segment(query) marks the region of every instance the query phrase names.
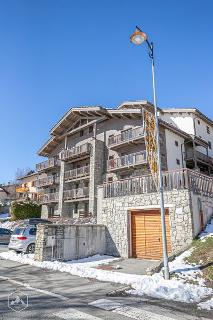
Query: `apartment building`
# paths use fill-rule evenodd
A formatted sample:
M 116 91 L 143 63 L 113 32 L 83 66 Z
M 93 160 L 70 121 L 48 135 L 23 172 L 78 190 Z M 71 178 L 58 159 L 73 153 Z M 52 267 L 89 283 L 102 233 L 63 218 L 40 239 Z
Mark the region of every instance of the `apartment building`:
M 206 174 L 213 175 L 213 121 L 206 116 L 197 109 L 193 108 L 181 109 L 170 108 L 168 109 L 162 109 L 161 118 L 172 125 L 179 129 L 184 131 L 190 135 L 190 138 L 185 140 L 182 152 L 184 159 L 187 168 L 195 169 Z
M 18 184 L 16 187 L 16 200 L 23 201 L 29 199 L 33 201 L 39 201 L 39 196 L 36 185 L 37 177 L 37 173 L 30 173 L 18 179 Z
M 41 199 L 42 205 L 42 216 L 48 216 L 83 217 L 91 214 L 96 216 L 97 208 L 97 186 L 105 182 L 109 183 L 115 181 L 150 174 L 150 169 L 147 161 L 144 134 L 143 110 L 154 112 L 153 105 L 147 101 L 140 101 L 136 102 L 125 102 L 115 109 L 108 109 L 100 106 L 71 108 L 50 131 L 50 138 L 37 153 L 41 156 L 49 158 L 35 166 L 38 174 L 36 186 L 43 195 Z M 208 174 L 212 174 L 213 155 L 211 148 L 213 141 L 213 126 L 212 121 L 194 109 L 184 109 L 181 114 L 181 109 L 159 109 L 160 119 L 160 139 L 162 166 L 163 171 L 187 168 L 199 170 Z M 206 133 L 199 131 L 200 126 L 206 127 Z M 191 124 L 198 120 L 198 114 L 200 123 Z M 185 118 L 189 119 L 184 124 Z

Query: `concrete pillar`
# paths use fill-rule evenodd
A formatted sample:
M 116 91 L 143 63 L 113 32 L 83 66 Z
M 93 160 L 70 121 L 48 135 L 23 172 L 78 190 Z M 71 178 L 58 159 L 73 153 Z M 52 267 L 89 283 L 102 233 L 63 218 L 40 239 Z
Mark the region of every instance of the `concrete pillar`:
M 63 213 L 63 200 L 64 184 L 64 178 L 65 166 L 65 162 L 63 161 L 61 161 L 60 171 L 59 186 L 59 194 L 58 209 L 58 213 L 61 217 Z
M 95 215 L 97 214 L 97 186 L 102 183 L 103 168 L 104 158 L 103 160 L 104 150 L 104 142 L 101 141 L 94 138 L 92 142 L 91 143 L 91 147 L 90 166 L 90 170 L 89 191 L 89 212 Z

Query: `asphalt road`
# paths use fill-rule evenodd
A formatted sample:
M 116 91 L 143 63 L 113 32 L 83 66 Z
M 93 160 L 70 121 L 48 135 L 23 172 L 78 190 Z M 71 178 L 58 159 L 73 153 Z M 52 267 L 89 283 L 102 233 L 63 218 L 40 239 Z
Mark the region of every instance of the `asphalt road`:
M 53 319 L 58 320 L 62 319 L 77 320 L 109 320 L 116 319 L 120 320 L 131 319 L 154 320 L 183 320 L 212 319 L 212 314 L 209 312 L 198 311 L 196 306 L 168 301 L 153 299 L 146 297 L 142 298 L 130 296 L 124 296 L 119 293 L 114 294 L 115 290 L 123 290 L 122 285 L 82 278 L 65 273 L 51 271 L 17 263 L 12 261 L 0 260 L 0 320 L 22 319 Z M 7 250 L 5 246 L 0 246 L 0 251 Z

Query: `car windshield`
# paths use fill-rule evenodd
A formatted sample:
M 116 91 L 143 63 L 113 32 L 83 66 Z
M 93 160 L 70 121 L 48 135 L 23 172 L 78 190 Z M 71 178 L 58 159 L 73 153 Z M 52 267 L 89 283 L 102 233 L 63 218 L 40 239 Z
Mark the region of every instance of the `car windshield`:
M 23 233 L 25 229 L 23 228 L 17 228 L 13 231 L 13 235 L 19 235 Z

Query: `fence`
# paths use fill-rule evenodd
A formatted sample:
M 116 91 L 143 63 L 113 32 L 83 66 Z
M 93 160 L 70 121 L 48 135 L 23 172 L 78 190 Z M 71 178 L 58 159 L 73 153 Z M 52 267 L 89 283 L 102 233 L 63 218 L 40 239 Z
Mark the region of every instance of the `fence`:
M 183 169 L 179 170 L 163 172 L 163 181 L 164 191 L 168 191 L 184 189 L 188 189 L 193 192 L 198 194 L 201 193 L 204 195 L 213 196 L 213 178 L 205 175 L 198 172 L 187 169 Z M 157 190 L 153 179 L 151 175 L 145 176 L 140 176 L 128 179 L 116 181 L 104 184 L 104 198 L 113 197 L 126 196 L 130 195 L 157 192 Z

